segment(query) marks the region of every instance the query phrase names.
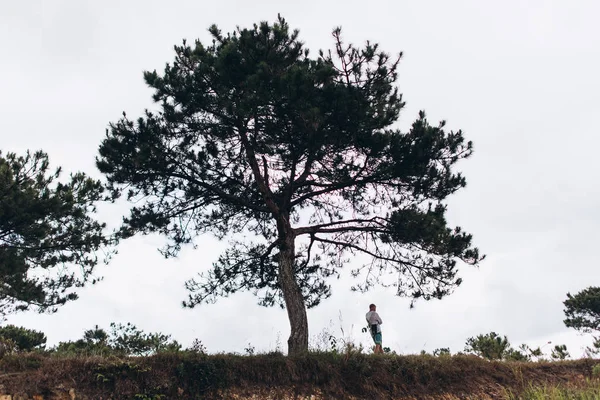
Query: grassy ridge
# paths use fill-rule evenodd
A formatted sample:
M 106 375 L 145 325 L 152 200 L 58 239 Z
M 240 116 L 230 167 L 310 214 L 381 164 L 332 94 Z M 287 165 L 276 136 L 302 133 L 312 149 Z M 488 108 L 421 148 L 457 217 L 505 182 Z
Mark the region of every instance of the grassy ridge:
M 222 354 L 213 355 L 179 352 L 139 358 L 64 357 L 36 354 L 6 356 L 0 362 L 0 383 L 6 392 L 33 394 L 50 393 L 58 388 L 75 388 L 78 393 L 90 399 L 111 396 L 120 399 L 162 399 L 231 398 L 233 393 L 240 395 L 252 393 L 261 397 L 291 395 L 306 396 L 319 393 L 319 398 L 362 398 L 379 399 L 402 398 L 545 399 L 600 398 L 600 379 L 592 372 L 599 361 L 589 360 L 538 363 L 492 362 L 473 356 L 424 356 L 368 355 L 357 353 L 312 353 L 299 357 L 286 357 L 278 353 L 248 356 Z M 573 397 L 578 393 L 585 397 Z

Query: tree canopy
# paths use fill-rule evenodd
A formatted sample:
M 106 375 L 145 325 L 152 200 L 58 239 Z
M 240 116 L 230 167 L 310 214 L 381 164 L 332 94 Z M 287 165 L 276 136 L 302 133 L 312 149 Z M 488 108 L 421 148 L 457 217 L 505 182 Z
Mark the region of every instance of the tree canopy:
M 567 327 L 571 327 L 585 333 L 591 333 L 595 332 L 600 333 L 600 287 L 589 287 L 574 295 L 567 293 L 567 299 L 563 303 L 565 307 L 564 312 L 566 316 L 564 322 Z
M 567 346 L 563 344 L 564 345 L 555 345 L 551 352 L 551 358 L 555 360 L 564 360 L 569 358 L 570 354 L 567 349 Z
M 358 281 L 353 290 L 365 291 L 377 284 L 394 286 L 397 294 L 427 299 L 444 297 L 462 282 L 457 275 L 457 260 L 476 265 L 481 259 L 470 235 L 458 228 L 447 227 L 445 198 L 467 185 L 465 178 L 452 167 L 472 154 L 472 142 L 466 142 L 461 131 L 447 131 L 444 122 L 432 126 L 422 111 L 406 133 L 394 128 L 404 103 L 395 85 L 400 58 L 381 51 L 377 44 L 368 42 L 360 48 L 343 42 L 340 29 L 333 30 L 334 49 L 312 56 L 281 16 L 273 25 L 265 22 L 224 35 L 215 25 L 209 29 L 213 42 L 175 45 L 175 60 L 161 72 L 144 72 L 145 81 L 154 91 L 153 98 L 160 108 L 133 120 L 126 115 L 108 127 L 96 164 L 106 176 L 113 195 L 125 194 L 134 204 L 121 229 L 122 237 L 158 232 L 170 239 L 162 250 L 166 256 L 175 256 L 184 244 L 193 243 L 197 235 L 209 233 L 232 244 L 209 269 L 186 285 L 191 294 L 184 305 L 192 307 L 245 289 L 254 292 L 262 306 L 280 305 L 286 307 L 293 331 L 288 341 L 290 353 L 305 351 L 308 345 L 306 307 L 313 307 L 332 294 L 327 278 L 336 277 L 354 254 L 364 255 L 368 261 L 351 271 Z
M 499 360 L 504 359 L 511 349 L 510 344 L 506 336 L 500 336 L 494 332 L 491 332 L 487 334 L 481 334 L 475 337 L 468 338 L 466 342 L 465 352 L 473 353 L 490 360 Z
M 13 343 L 16 350 L 26 352 L 38 349 L 44 349 L 47 340 L 46 336 L 43 332 L 16 326 L 14 325 L 7 325 L 0 327 L 0 339 L 9 340 Z
M 593 338 L 593 344 L 585 349 L 589 355 L 593 355 L 600 354 L 600 287 L 591 286 L 573 295 L 567 292 L 567 298 L 563 303 L 565 307 L 564 312 L 566 316 L 564 322 L 567 327 L 571 327 L 582 333 L 591 333 Z
M 103 234 L 105 225 L 92 218 L 96 210 L 95 203 L 102 198 L 103 187 L 100 182 L 89 178 L 83 173 L 72 174 L 66 183 L 57 182 L 61 174 L 61 168 L 51 171 L 47 154 L 39 151 L 21 156 L 12 153 L 0 154 L 0 315 L 31 308 L 41 311 L 52 311 L 66 302 L 78 298 L 73 289 L 95 280 L 92 274 L 99 258 L 99 254 L 111 240 Z

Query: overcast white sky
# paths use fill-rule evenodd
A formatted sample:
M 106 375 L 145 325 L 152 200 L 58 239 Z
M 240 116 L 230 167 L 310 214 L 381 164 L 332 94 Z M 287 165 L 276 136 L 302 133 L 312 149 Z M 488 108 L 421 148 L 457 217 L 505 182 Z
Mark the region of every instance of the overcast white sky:
M 453 352 L 462 350 L 467 337 L 493 330 L 506 335 L 516 345 L 525 342 L 537 347 L 548 341 L 567 344 L 575 357 L 589 341 L 564 327 L 562 305 L 566 294 L 600 282 L 596 245 L 600 239 L 599 227 L 600 163 L 596 153 L 600 140 L 595 118 L 600 110 L 600 1 L 509 0 L 494 2 L 477 0 L 397 1 L 214 1 L 86 0 L 0 1 L 0 149 L 22 153 L 27 149 L 47 150 L 54 165 L 99 176 L 93 161 L 108 122 L 118 120 L 123 110 L 133 117 L 152 105 L 150 90 L 143 84 L 142 71 L 159 69 L 173 60 L 172 47 L 184 38 L 208 40 L 207 27 L 216 22 L 225 31 L 264 20 L 273 21 L 280 12 L 313 51 L 331 46 L 331 29 L 341 24 L 347 40 L 359 44 L 369 39 L 380 43 L 385 52 L 405 52 L 398 81 L 407 103 L 399 125 L 407 128 L 422 108 L 432 121 L 446 119 L 451 129 L 462 129 L 475 146 L 475 156 L 461 164 L 469 186 L 450 200 L 450 221 L 474 234 L 475 243 L 488 256 L 479 269 L 465 267 L 460 271 L 465 283 L 451 296 L 441 301 L 420 302 L 410 311 L 408 299 L 395 297 L 392 291 L 378 290 L 366 295 L 351 293 L 349 278 L 334 282 L 334 295 L 308 314 L 311 336 L 328 327 L 338 336 L 340 326 L 357 341 L 370 342 L 360 331 L 369 302 L 376 303 L 383 321 L 384 345 L 405 354 L 449 346 Z M 129 321 L 146 330 L 168 332 L 185 345 L 200 337 L 210 352 L 242 351 L 250 341 L 258 350 L 274 350 L 278 335 L 285 350 L 289 328 L 285 310 L 260 308 L 251 294 L 238 294 L 212 305 L 183 310 L 184 282 L 208 266 L 226 246 L 209 237 L 198 238 L 198 250 L 186 249 L 178 259 L 164 260 L 157 250 L 163 239 L 152 236 L 125 241 L 110 266 L 98 269 L 105 281 L 80 292 L 81 298 L 53 315 L 24 314 L 10 317 L 8 322 L 45 331 L 51 344 L 80 337 L 86 328 Z M 107 211 L 100 217 L 114 222 L 121 216 Z

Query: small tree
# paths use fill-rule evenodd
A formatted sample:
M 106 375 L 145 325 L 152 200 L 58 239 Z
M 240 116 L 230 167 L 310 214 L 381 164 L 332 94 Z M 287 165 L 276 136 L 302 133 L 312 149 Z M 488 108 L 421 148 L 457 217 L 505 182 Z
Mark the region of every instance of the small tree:
M 97 325 L 92 329 L 88 330 L 84 332 L 83 340 L 88 343 L 95 345 L 106 345 L 108 341 L 109 337 L 108 333 L 103 329 L 102 329 Z
M 42 332 L 29 329 L 22 327 L 18 327 L 14 325 L 6 325 L 1 327 L 0 328 L 0 338 L 11 341 L 14 343 L 16 350 L 26 352 L 44 348 L 47 340 L 46 335 Z
M 124 356 L 125 354 L 117 351 L 106 343 L 99 343 L 89 342 L 84 339 L 79 339 L 74 341 L 59 342 L 56 346 L 50 349 L 50 352 L 62 355 L 74 355 L 97 356 L 107 357 L 111 355 Z
M 186 349 L 186 351 L 194 353 L 206 355 L 207 351 L 205 346 L 200 339 L 196 338 L 193 341 L 191 346 Z
M 586 352 L 589 357 L 600 354 L 600 336 L 597 336 L 593 338 L 593 340 L 592 345 L 586 348 Z
M 165 351 L 178 351 L 181 347 L 177 341 L 171 341 L 171 335 L 167 335 L 160 333 L 146 333 L 139 329 L 134 325 L 130 323 L 122 324 L 111 323 L 110 345 L 116 350 L 129 355 L 145 356 Z
M 93 355 L 98 356 L 121 355 L 125 355 L 125 353 L 115 350 L 109 341 L 109 334 L 97 325 L 92 329 L 85 331 L 82 339 L 74 341 L 61 342 L 50 351 L 52 351 L 60 354 L 79 355 Z
M 528 353 L 527 349 L 522 347 L 521 345 L 520 349 L 515 349 L 511 347 L 506 350 L 501 358 L 508 361 L 527 362 L 531 360 L 531 356 Z
M 563 321 L 567 327 L 571 327 L 582 333 L 591 333 L 594 341 L 592 346 L 587 348 L 588 354 L 596 354 L 600 353 L 600 287 L 589 287 L 574 295 L 567 293 L 567 299 L 563 303 L 565 307 L 564 312 L 567 318 Z
M 544 355 L 540 347 L 533 349 L 526 344 L 522 344 L 517 349 L 513 348 L 508 340 L 507 336 L 501 336 L 494 332 L 491 332 L 487 334 L 469 338 L 466 343 L 465 352 L 472 353 L 490 360 L 499 360 L 512 361 L 527 362 L 533 359 L 537 361 L 543 360 Z
M 438 348 L 433 351 L 433 355 L 439 357 L 451 356 L 451 353 L 449 348 Z
M 83 286 L 87 282 L 95 282 L 92 273 L 98 261 L 98 252 L 109 244 L 109 239 L 103 235 L 104 224 L 98 222 L 90 217 L 96 212 L 95 203 L 102 198 L 103 187 L 100 183 L 87 177 L 82 173 L 73 174 L 66 183 L 57 182 L 61 173 L 61 168 L 50 173 L 48 155 L 39 151 L 21 156 L 11 153 L 4 155 L 0 152 L 0 280 L 2 288 L 0 292 L 0 317 L 12 312 L 33 308 L 39 311 L 54 311 L 56 307 L 78 297 L 72 289 Z M 77 269 L 70 268 L 77 265 Z
M 551 358 L 555 360 L 564 360 L 570 357 L 570 355 L 568 351 L 567 350 L 567 346 L 565 345 L 555 345 L 551 353 Z
M 600 287 L 589 287 L 574 295 L 567 293 L 567 298 L 564 302 L 565 307 L 564 312 L 566 316 L 564 322 L 567 327 L 571 327 L 583 333 L 591 333 L 600 332 Z
M 468 338 L 466 342 L 465 352 L 473 353 L 490 360 L 499 360 L 503 359 L 510 348 L 510 345 L 506 336 L 501 337 L 493 331 L 488 334 L 481 334 L 475 337 Z
M 472 144 L 464 140 L 462 131 L 446 131 L 444 122 L 432 127 L 422 112 L 407 133 L 394 128 L 404 104 L 395 84 L 400 56 L 394 58 L 369 42 L 363 47 L 343 44 L 339 28 L 334 31 L 334 50 L 313 57 L 282 17 L 274 24 L 263 23 L 225 35 L 215 26 L 210 28 L 213 43 L 175 46 L 175 61 L 161 73 L 147 71 L 144 76 L 161 108 L 134 121 L 125 117 L 110 126 L 99 150 L 98 167 L 106 176 L 115 197 L 125 191 L 135 205 L 124 222 L 122 236 L 159 232 L 171 239 L 163 253 L 174 257 L 184 244 L 192 243 L 196 235 L 211 232 L 218 238 L 230 238 L 231 246 L 206 273 L 186 284 L 191 296 L 183 305 L 191 307 L 243 290 L 252 290 L 266 307 L 276 304 L 286 307 L 292 331 L 288 343 L 290 354 L 308 351 L 307 308 L 317 305 L 332 292 L 325 279 L 338 275 L 352 254 L 367 255 L 367 263 L 353 271 L 353 276 L 365 278 L 352 289 L 365 291 L 378 283 L 395 287 L 396 294 L 426 299 L 443 298 L 462 282 L 457 275 L 457 261 L 477 264 L 481 257 L 471 245 L 471 235 L 447 226 L 444 199 L 466 185 L 465 177 L 453 170 L 454 164 L 472 154 Z M 396 273 L 391 283 L 382 278 Z
M 522 353 L 527 359 L 527 361 L 534 359 L 537 361 L 543 361 L 544 359 L 544 354 L 541 347 L 539 346 L 536 348 L 532 348 L 526 344 L 522 344 L 519 348 Z M 549 345 L 552 342 L 548 342 Z

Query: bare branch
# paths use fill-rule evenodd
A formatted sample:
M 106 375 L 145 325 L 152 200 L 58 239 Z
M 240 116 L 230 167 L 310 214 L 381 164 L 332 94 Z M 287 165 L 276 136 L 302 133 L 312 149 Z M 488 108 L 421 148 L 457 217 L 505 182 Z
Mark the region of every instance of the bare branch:
M 348 242 L 342 242 L 330 239 L 321 238 L 321 237 L 314 236 L 314 240 L 319 242 L 331 244 L 341 248 L 348 248 L 356 250 L 373 257 L 379 260 L 391 262 L 396 263 L 400 263 L 409 265 L 414 267 L 419 268 L 419 267 L 412 264 L 397 259 L 384 256 L 380 254 L 373 253 L 373 252 L 361 247 Z
M 269 186 L 269 181 L 268 168 L 268 164 L 265 156 L 264 155 L 262 156 L 264 175 L 265 184 L 268 188 Z
M 172 172 L 168 175 L 175 177 L 177 177 L 191 181 L 195 184 L 201 187 L 223 199 L 228 201 L 233 204 L 245 207 L 252 210 L 260 212 L 271 212 L 268 208 L 259 206 L 250 202 L 245 199 L 232 195 L 226 192 L 214 185 L 207 184 L 206 182 L 198 180 L 188 174 L 182 173 Z
M 265 181 L 264 177 L 261 175 L 254 148 L 250 143 L 247 135 L 243 127 L 238 127 L 238 132 L 254 177 L 258 187 L 269 210 L 276 217 L 280 215 L 280 210 L 273 198 L 273 193 Z
M 306 260 L 303 264 L 300 269 L 304 269 L 309 264 L 311 257 L 311 252 L 315 239 L 314 235 L 311 234 L 310 238 L 310 242 L 308 247 L 307 249 L 307 253 Z
M 323 233 L 332 233 L 348 231 L 370 231 L 377 232 L 384 231 L 383 227 L 385 227 L 384 223 L 377 221 L 387 221 L 381 217 L 374 217 L 370 219 L 356 219 L 336 221 L 322 224 L 297 228 L 294 230 L 297 235 Z M 349 224 L 374 224 L 382 228 L 377 228 L 373 225 L 367 226 L 339 226 L 342 225 L 346 225 Z M 338 226 L 338 228 L 330 228 L 330 227 Z

